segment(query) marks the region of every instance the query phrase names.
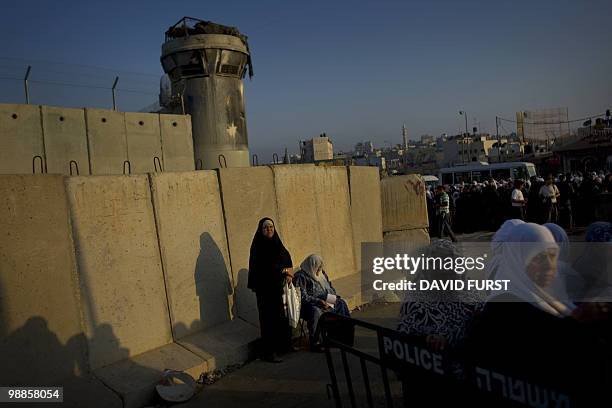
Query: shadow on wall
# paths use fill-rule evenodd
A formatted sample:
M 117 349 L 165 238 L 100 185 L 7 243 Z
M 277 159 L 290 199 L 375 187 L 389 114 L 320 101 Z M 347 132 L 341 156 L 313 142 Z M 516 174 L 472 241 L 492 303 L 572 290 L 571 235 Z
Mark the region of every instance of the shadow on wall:
M 2 365 L 0 372 L 0 386 L 64 386 L 64 406 L 75 407 L 85 406 L 100 407 L 119 402 L 117 398 L 109 400 L 109 390 L 92 378 L 87 357 L 87 338 L 83 333 L 75 334 L 64 345 L 49 327 L 47 320 L 40 316 L 32 316 L 23 325 L 9 334 L 0 337 L 0 358 Z M 129 357 L 129 350 L 121 346 L 110 324 L 102 324 L 95 328 L 93 337 L 90 341 L 105 344 L 113 355 L 119 355 L 124 359 Z M 131 363 L 130 370 L 135 375 L 144 372 L 161 376 L 161 371 Z M 4 328 L 7 322 L 3 319 L 0 323 Z
M 205 232 L 200 235 L 200 252 L 197 259 L 195 268 L 194 277 L 196 294 L 199 300 L 200 312 L 200 324 L 196 322 L 192 323 L 192 329 L 204 329 L 227 321 L 231 319 L 232 315 L 230 308 L 234 291 L 232 283 L 230 279 L 230 272 L 228 269 L 222 252 L 210 233 Z M 177 330 L 175 332 L 178 338 L 182 337 L 181 333 Z
M 23 326 L 2 337 L 0 345 L 0 356 L 2 356 L 3 368 L 0 372 L 0 385 L 52 385 L 69 379 L 87 371 L 85 364 L 85 338 L 82 333 L 71 337 L 66 344 L 62 345 L 55 333 L 49 329 L 47 321 L 39 316 L 29 317 Z
M 235 302 L 237 306 L 237 315 L 242 319 L 259 327 L 259 321 L 256 297 L 254 292 L 247 287 L 248 283 L 248 269 L 241 269 L 238 273 L 236 288 L 236 297 Z

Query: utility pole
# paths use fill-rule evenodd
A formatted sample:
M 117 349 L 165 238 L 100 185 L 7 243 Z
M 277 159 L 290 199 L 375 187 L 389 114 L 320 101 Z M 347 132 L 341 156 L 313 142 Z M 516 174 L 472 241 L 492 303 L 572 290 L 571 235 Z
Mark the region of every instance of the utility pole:
M 496 131 L 498 147 L 498 162 L 502 163 L 501 162 L 501 142 L 499 132 L 499 126 L 498 117 L 497 115 L 495 119 L 496 121 Z
M 114 82 L 112 86 L 112 93 L 113 107 L 113 111 L 116 111 L 116 97 L 115 92 L 116 88 L 119 78 L 120 77 L 116 76 Z
M 26 104 L 29 104 L 30 102 L 29 94 L 28 79 L 30 74 L 31 68 L 31 67 L 32 66 L 28 65 L 24 79 L 25 95 L 26 100 Z

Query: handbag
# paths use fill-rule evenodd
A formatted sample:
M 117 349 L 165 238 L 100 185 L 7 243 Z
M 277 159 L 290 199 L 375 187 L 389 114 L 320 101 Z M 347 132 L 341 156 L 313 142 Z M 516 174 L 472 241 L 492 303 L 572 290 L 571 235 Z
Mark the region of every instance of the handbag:
M 297 328 L 300 319 L 301 297 L 300 288 L 293 285 L 293 283 L 287 283 L 284 287 L 283 293 L 283 297 L 286 315 L 288 319 L 290 327 Z

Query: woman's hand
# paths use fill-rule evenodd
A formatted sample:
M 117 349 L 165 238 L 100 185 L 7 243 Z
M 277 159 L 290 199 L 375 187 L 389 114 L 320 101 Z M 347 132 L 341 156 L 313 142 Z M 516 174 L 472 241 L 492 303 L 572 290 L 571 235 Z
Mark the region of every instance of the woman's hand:
M 318 301 L 319 306 L 324 309 L 325 309 L 325 310 L 330 308 L 330 307 L 324 300 L 320 299 Z
M 282 272 L 285 276 L 286 283 L 288 284 L 292 282 L 293 278 L 292 272 L 292 268 L 284 268 L 282 271 Z

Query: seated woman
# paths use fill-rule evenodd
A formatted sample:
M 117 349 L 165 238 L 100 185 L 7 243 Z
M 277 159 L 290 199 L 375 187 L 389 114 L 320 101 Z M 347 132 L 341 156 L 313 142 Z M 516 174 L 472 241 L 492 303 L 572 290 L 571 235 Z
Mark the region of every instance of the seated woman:
M 596 387 L 598 375 L 595 364 L 598 348 L 590 330 L 582 325 L 584 310 L 571 308 L 547 289 L 554 281 L 558 268 L 559 247 L 550 231 L 541 225 L 528 223 L 514 226 L 507 236 L 501 253 L 496 255 L 501 257 L 495 279 L 509 279 L 508 290 L 491 293 L 480 318 L 468 336 L 467 356 L 476 366 L 563 393 L 582 394 L 586 387 Z
M 299 269 L 294 275 L 294 285 L 300 287 L 301 291 L 301 316 L 307 323 L 311 350 L 316 350 L 320 349 L 318 327 L 318 322 L 321 315 L 325 312 L 330 311 L 345 316 L 351 316 L 346 302 L 338 296 L 323 268 L 323 260 L 319 255 L 313 254 L 305 258 L 301 264 Z

